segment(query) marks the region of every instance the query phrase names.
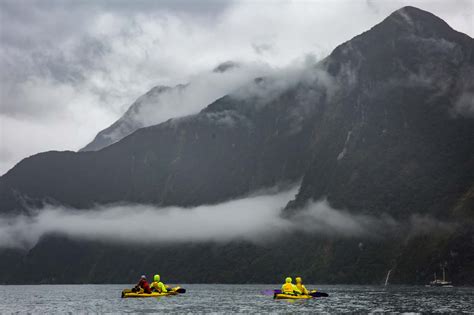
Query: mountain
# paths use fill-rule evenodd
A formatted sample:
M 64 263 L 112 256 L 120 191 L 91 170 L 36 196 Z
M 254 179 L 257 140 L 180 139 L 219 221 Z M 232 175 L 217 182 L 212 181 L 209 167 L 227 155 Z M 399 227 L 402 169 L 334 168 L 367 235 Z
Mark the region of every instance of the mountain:
M 31 206 L 40 208 L 45 204 L 60 204 L 80 209 L 116 202 L 150 203 L 163 206 L 168 205 L 191 206 L 216 203 L 242 196 L 259 189 L 302 179 L 299 194 L 286 207 L 287 216 L 295 214 L 309 201 L 325 198 L 335 207 L 366 215 L 389 215 L 403 223 L 415 214 L 427 215 L 447 223 L 456 222 L 456 230 L 412 236 L 399 233 L 382 240 L 330 237 L 298 235 L 277 245 L 261 246 L 239 243 L 223 246 L 209 244 L 182 246 L 164 246 L 142 249 L 72 241 L 53 236 L 45 238 L 26 254 L 13 251 L 3 252 L 7 264 L 22 261 L 13 272 L 0 274 L 4 282 L 34 266 L 41 271 L 34 281 L 59 282 L 71 281 L 110 282 L 129 280 L 135 272 L 129 261 L 153 261 L 162 255 L 173 257 L 171 262 L 160 262 L 160 268 L 180 281 L 209 282 L 222 281 L 245 282 L 271 282 L 290 271 L 328 282 L 377 283 L 389 269 L 394 269 L 394 283 L 425 283 L 441 260 L 449 261 L 453 278 L 462 283 L 474 283 L 472 267 L 474 246 L 470 237 L 474 220 L 474 122 L 468 96 L 474 89 L 474 40 L 467 35 L 457 32 L 435 15 L 412 7 L 405 7 L 395 12 L 370 30 L 337 47 L 328 57 L 295 76 L 272 76 L 262 77 L 217 100 L 198 113 L 137 130 L 119 141 L 98 151 L 84 152 L 46 152 L 24 159 L 0 179 L 0 209 L 5 215 L 28 213 Z M 58 247 L 70 258 L 57 260 L 53 270 L 44 263 Z M 77 271 L 75 280 L 65 279 L 65 270 Z M 290 266 L 280 264 L 289 254 L 293 258 Z M 124 269 L 108 272 L 112 263 Z M 65 267 L 71 257 L 79 262 Z M 190 272 L 189 261 L 199 262 Z M 144 262 L 140 270 L 149 269 Z
M 158 110 L 154 107 L 159 107 L 160 97 L 165 93 L 181 94 L 186 87 L 185 85 L 179 85 L 173 88 L 166 86 L 157 86 L 153 88 L 145 94 L 137 99 L 121 117 L 109 127 L 99 132 L 96 136 L 93 141 L 79 151 L 94 151 L 99 150 L 122 139 L 126 136 L 141 128 L 145 127 L 151 123 L 146 121 L 147 116 L 141 112 L 144 111 L 148 111 Z
M 317 200 L 326 195 L 335 207 L 344 207 L 356 211 L 392 213 L 400 216 L 415 213 L 430 213 L 439 216 L 448 215 L 447 209 L 452 209 L 460 198 L 468 192 L 474 182 L 474 122 L 472 117 L 459 115 L 456 111 L 457 105 L 468 92 L 474 90 L 474 44 L 472 38 L 451 29 L 445 22 L 431 14 L 411 7 L 406 7 L 394 13 L 381 23 L 369 31 L 336 48 L 329 58 L 323 62 L 327 71 L 344 82 L 344 88 L 328 110 L 318 117 L 311 145 L 314 158 L 305 174 L 298 199 L 292 204 L 296 207 L 311 199 Z
M 119 119 L 110 126 L 98 133 L 91 143 L 88 144 L 79 151 L 97 151 L 118 141 L 131 134 L 141 128 L 151 126 L 165 121 L 171 118 L 197 112 L 210 103 L 236 89 L 255 75 L 266 72 L 260 66 L 250 70 L 247 66 L 231 61 L 226 61 L 215 67 L 212 72 L 206 72 L 194 77 L 190 83 L 177 85 L 173 87 L 165 86 L 156 86 L 137 99 Z
M 300 178 L 309 161 L 309 144 L 312 112 L 303 112 L 310 109 L 289 106 L 289 101 L 295 98 L 297 93 L 306 89 L 303 85 L 284 92 L 274 100 L 273 80 L 259 79 L 248 89 L 242 89 L 237 95 L 223 97 L 196 115 L 168 120 L 164 123 L 140 129 L 116 143 L 96 152 L 46 152 L 25 159 L 0 179 L 0 207 L 5 212 L 16 212 L 26 210 L 26 205 L 39 207 L 44 203 L 62 204 L 77 208 L 88 208 L 94 205 L 121 201 L 162 205 L 194 206 L 206 203 L 214 203 L 234 198 L 264 187 L 270 187 L 282 182 L 296 181 Z M 312 92 L 314 96 L 324 101 L 326 92 L 323 88 Z M 252 96 L 253 88 L 258 88 L 258 93 Z

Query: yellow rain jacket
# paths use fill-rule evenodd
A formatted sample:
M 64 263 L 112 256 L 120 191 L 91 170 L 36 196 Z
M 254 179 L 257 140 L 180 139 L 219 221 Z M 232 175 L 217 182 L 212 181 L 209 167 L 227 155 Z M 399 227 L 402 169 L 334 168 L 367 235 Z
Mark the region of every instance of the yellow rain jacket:
M 293 284 L 289 283 L 284 283 L 286 284 L 283 284 L 281 289 L 282 293 L 288 294 L 292 294 L 294 293 Z
M 282 285 L 281 291 L 285 294 L 297 294 L 295 295 L 301 294 L 301 292 L 297 287 L 296 285 L 292 284 L 292 279 L 289 277 L 287 277 L 285 281 L 286 281 L 286 283 Z
M 162 293 L 164 293 L 168 292 L 167 288 L 166 287 L 160 280 L 160 276 L 159 275 L 155 275 L 154 278 L 154 282 L 152 282 L 150 286 L 152 290 Z
M 309 291 L 307 290 L 303 284 L 296 284 L 297 289 L 303 294 L 305 295 L 309 295 Z
M 309 295 L 309 292 L 302 283 L 302 279 L 299 277 L 297 277 L 296 280 L 296 285 L 297 289 L 302 293 L 300 294 Z
M 151 289 L 161 293 L 165 293 L 167 292 L 167 288 L 166 287 L 162 282 L 158 282 L 154 281 L 151 285 Z

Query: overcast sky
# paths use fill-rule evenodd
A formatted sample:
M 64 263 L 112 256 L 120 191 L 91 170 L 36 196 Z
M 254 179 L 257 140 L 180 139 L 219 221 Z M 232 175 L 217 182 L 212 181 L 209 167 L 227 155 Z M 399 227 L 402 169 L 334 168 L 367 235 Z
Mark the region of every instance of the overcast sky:
M 96 134 L 118 118 L 135 99 L 156 85 L 173 85 L 187 82 L 226 60 L 257 64 L 278 68 L 293 64 L 309 53 L 321 59 L 337 45 L 368 29 L 402 6 L 411 5 L 430 11 L 447 21 L 452 27 L 473 37 L 473 0 L 431 1 L 374 0 L 306 1 L 183 1 L 179 0 L 151 1 L 142 0 L 132 1 L 51 1 L 0 0 L 0 174 L 4 173 L 24 157 L 47 150 L 77 150 L 89 142 Z

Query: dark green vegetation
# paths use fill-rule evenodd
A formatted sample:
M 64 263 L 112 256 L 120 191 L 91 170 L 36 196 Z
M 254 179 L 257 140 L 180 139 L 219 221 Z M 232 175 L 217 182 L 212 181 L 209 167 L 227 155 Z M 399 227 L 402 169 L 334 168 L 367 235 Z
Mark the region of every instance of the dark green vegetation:
M 298 236 L 262 246 L 238 242 L 223 245 L 215 244 L 197 244 L 144 247 L 136 246 L 113 246 L 109 244 L 69 240 L 57 237 L 52 237 L 45 239 L 27 253 L 9 250 L 3 252 L 0 262 L 0 279 L 5 283 L 135 283 L 141 274 L 152 275 L 159 271 L 165 282 L 182 283 L 277 283 L 284 280 L 286 276 L 301 276 L 311 283 L 383 284 L 389 269 L 393 269 L 390 279 L 391 284 L 426 284 L 433 279 L 433 271 L 441 274 L 439 262 L 448 262 L 448 277 L 457 285 L 470 284 L 474 282 L 472 267 L 474 248 L 471 237 L 474 231 L 470 230 L 432 236 L 426 234 L 410 239 L 402 237 L 397 237 L 382 239 L 346 238 Z
M 2 254 L 0 282 L 118 282 L 131 281 L 144 271 L 151 272 L 157 269 L 170 278 L 185 282 L 276 282 L 288 273 L 298 273 L 315 281 L 347 283 L 380 283 L 389 269 L 393 269 L 392 282 L 423 283 L 428 281 L 441 262 L 448 262 L 452 279 L 459 284 L 474 283 L 473 233 L 474 205 L 474 113 L 459 110 L 460 102 L 474 90 L 474 40 L 453 30 L 443 21 L 429 13 L 408 6 L 396 12 L 367 32 L 336 48 L 331 55 L 316 65 L 309 66 L 302 80 L 289 79 L 284 85 L 273 77 L 255 80 L 252 88 L 218 100 L 196 115 L 177 119 L 139 130 L 111 146 L 95 152 L 45 152 L 26 159 L 0 178 L 0 209 L 5 214 L 11 215 L 28 212 L 28 207 L 54 203 L 81 208 L 118 201 L 186 206 L 225 201 L 264 187 L 304 178 L 299 194 L 287 207 L 289 216 L 310 200 L 326 196 L 333 206 L 359 213 L 377 214 L 388 213 L 402 222 L 415 213 L 428 214 L 440 220 L 455 223 L 451 229 L 411 235 L 400 232 L 377 239 L 352 239 L 335 237 L 297 236 L 293 239 L 261 246 L 238 243 L 223 245 L 183 245 L 140 249 L 66 240 L 61 238 L 46 238 L 28 252 L 7 251 Z

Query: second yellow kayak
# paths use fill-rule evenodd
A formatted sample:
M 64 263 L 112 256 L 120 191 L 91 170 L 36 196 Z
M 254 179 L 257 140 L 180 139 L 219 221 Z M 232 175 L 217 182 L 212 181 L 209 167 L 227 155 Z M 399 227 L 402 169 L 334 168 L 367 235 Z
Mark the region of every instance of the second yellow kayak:
M 276 294 L 274 295 L 274 299 L 310 299 L 314 297 L 310 295 L 297 295 L 285 294 L 279 293 L 281 294 Z

